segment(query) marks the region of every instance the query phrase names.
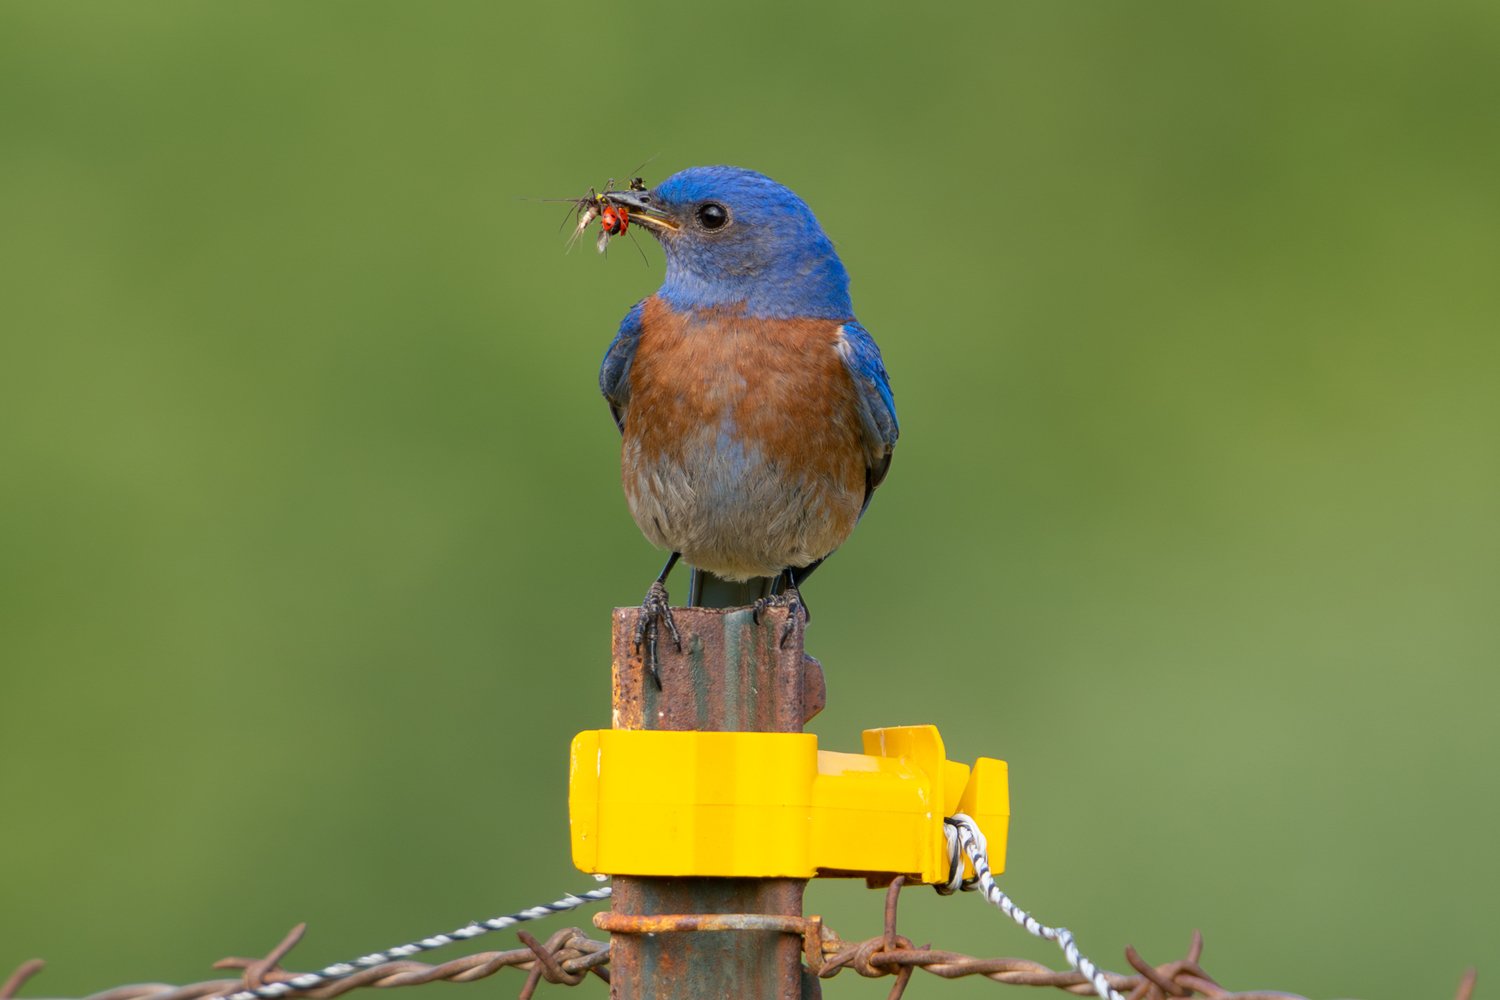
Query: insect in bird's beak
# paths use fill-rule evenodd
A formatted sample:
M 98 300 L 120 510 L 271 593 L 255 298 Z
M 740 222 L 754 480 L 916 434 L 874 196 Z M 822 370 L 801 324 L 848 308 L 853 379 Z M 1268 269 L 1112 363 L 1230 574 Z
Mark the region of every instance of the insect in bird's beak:
M 596 242 L 596 249 L 601 253 L 605 252 L 611 239 L 627 232 L 632 221 L 646 224 L 653 229 L 674 231 L 679 227 L 666 213 L 654 208 L 651 203 L 652 195 L 641 177 L 631 177 L 625 191 L 615 191 L 613 178 L 609 180 L 602 191 L 591 188 L 583 197 L 569 200 L 573 206 L 575 222 L 569 241 L 570 248 L 596 219 L 600 221 L 601 230 Z
M 645 187 L 640 178 L 633 178 L 628 190 L 620 191 L 607 190 L 599 196 L 602 201 L 629 214 L 630 220 L 658 231 L 675 232 L 680 228 L 679 223 L 668 213 L 659 207 L 651 191 Z

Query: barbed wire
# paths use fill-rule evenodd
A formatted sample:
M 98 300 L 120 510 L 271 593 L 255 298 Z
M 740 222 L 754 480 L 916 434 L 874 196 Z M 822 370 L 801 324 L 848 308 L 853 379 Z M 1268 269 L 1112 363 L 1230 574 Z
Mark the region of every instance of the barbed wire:
M 1076 969 L 1056 970 L 1032 960 L 1009 957 L 987 958 L 915 945 L 897 930 L 897 902 L 905 880 L 897 877 L 887 891 L 883 933 L 861 941 L 844 941 L 816 917 L 804 918 L 812 946 L 803 948 L 810 972 L 825 980 L 848 968 L 864 978 L 896 977 L 887 1000 L 899 1000 L 916 969 L 947 980 L 978 976 L 1003 985 L 1054 988 L 1079 996 L 1097 991 L 1091 979 Z M 577 928 L 565 928 L 543 942 L 523 931 L 516 932 L 523 948 L 478 953 L 435 965 L 405 959 L 382 963 L 305 990 L 291 989 L 299 995 L 321 1000 L 363 988 L 392 988 L 438 982 L 469 982 L 487 978 L 508 967 L 528 972 L 519 1000 L 529 1000 L 541 982 L 576 986 L 591 974 L 609 981 L 610 943 L 589 937 Z M 1130 1000 L 1175 1000 L 1189 997 L 1210 1000 L 1307 1000 L 1298 994 L 1273 991 L 1233 992 L 1220 985 L 1200 965 L 1204 942 L 1196 930 L 1185 958 L 1153 966 L 1131 947 L 1124 954 L 1135 975 L 1098 971 L 1110 989 Z M 179 986 L 156 983 L 126 985 L 92 994 L 80 1000 L 201 1000 L 293 981 L 303 974 L 282 970 L 279 964 L 301 939 L 306 925 L 298 925 L 263 958 L 229 957 L 214 963 L 214 968 L 242 970 L 240 978 L 211 980 Z M 0 988 L 0 1000 L 11 1000 L 44 965 L 37 959 L 22 964 Z M 1476 977 L 1471 968 L 1460 983 L 1455 1000 L 1472 1000 Z
M 529 972 L 520 996 L 527 1000 L 541 979 L 573 986 L 591 972 L 608 982 L 609 943 L 590 938 L 577 928 L 561 929 L 543 943 L 522 930 L 516 933 L 524 947 L 505 951 L 480 952 L 435 965 L 412 960 L 397 960 L 370 967 L 341 978 L 324 981 L 319 987 L 292 991 L 304 997 L 331 998 L 356 989 L 413 986 L 437 981 L 468 982 L 487 978 L 508 967 Z M 304 975 L 280 969 L 280 962 L 301 939 L 307 926 L 299 923 L 263 958 L 227 957 L 212 964 L 214 968 L 244 970 L 239 978 L 207 980 L 180 986 L 157 983 L 130 984 L 90 994 L 85 1000 L 198 1000 L 258 989 L 269 984 L 285 984 Z M 0 991 L 0 1000 L 11 1000 L 23 985 L 44 966 L 38 959 L 23 964 Z
M 990 867 L 985 837 L 973 819 L 960 812 L 944 821 L 951 870 L 947 884 L 934 886 L 941 894 L 977 890 L 1022 928 L 1061 947 L 1071 968 L 1059 971 L 1023 958 L 983 958 L 916 945 L 897 931 L 898 899 L 906 878 L 897 875 L 887 889 L 883 934 L 858 942 L 844 942 L 816 917 L 772 917 L 750 914 L 674 914 L 649 917 L 652 933 L 743 929 L 773 921 L 775 930 L 802 935 L 807 969 L 820 978 L 830 978 L 847 967 L 864 977 L 896 976 L 887 1000 L 899 1000 L 916 969 L 944 978 L 981 977 L 1007 985 L 1053 987 L 1078 995 L 1096 994 L 1103 1000 L 1160 1000 L 1201 997 L 1211 1000 L 1307 1000 L 1287 992 L 1229 992 L 1200 966 L 1203 936 L 1195 931 L 1185 959 L 1152 967 L 1130 946 L 1124 953 L 1136 976 L 1106 972 L 1082 954 L 1068 929 L 1044 925 L 1015 904 L 997 885 Z M 122 986 L 88 996 L 82 1000 L 277 1000 L 294 995 L 323 1000 L 363 987 L 386 988 L 442 981 L 467 982 L 489 977 L 503 968 L 521 968 L 529 973 L 519 997 L 528 1000 L 541 981 L 576 986 L 591 973 L 608 982 L 611 945 L 568 927 L 542 942 L 525 931 L 516 931 L 523 948 L 479 953 L 436 965 L 409 960 L 409 956 L 610 898 L 612 887 L 602 887 L 489 919 L 305 973 L 285 972 L 279 964 L 305 934 L 306 924 L 297 925 L 262 959 L 230 957 L 215 963 L 216 968 L 243 970 L 239 979 L 209 980 L 184 986 L 151 983 Z M 38 959 L 23 963 L 0 987 L 0 1000 L 10 1000 L 44 965 Z M 640 933 L 639 918 L 601 912 L 593 918 L 596 926 L 619 933 Z M 1472 968 L 1460 983 L 1457 1000 L 1469 1000 L 1476 980 Z M 974 878 L 963 879 L 963 857 L 973 866 Z
M 231 993 L 222 1000 L 276 1000 L 295 992 L 307 992 L 323 984 L 353 976 L 361 970 L 380 966 L 453 943 L 571 910 L 589 903 L 609 898 L 613 892 L 609 885 L 577 894 L 569 894 L 553 902 L 540 904 L 509 914 L 473 922 L 452 931 L 433 935 L 365 955 L 354 960 L 332 964 L 317 971 Z

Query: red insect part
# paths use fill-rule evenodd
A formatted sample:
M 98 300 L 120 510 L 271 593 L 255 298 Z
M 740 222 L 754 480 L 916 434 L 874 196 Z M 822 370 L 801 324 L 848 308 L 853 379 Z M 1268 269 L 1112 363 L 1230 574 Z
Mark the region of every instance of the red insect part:
M 607 204 L 600 213 L 601 225 L 605 233 L 611 236 L 622 235 L 628 228 L 629 221 L 628 212 L 625 208 Z

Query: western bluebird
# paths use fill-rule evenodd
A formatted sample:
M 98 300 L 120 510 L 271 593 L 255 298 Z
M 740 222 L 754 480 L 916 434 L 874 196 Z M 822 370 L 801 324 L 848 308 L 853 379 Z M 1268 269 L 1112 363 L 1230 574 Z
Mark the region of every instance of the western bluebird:
M 629 310 L 603 360 L 599 383 L 622 435 L 622 481 L 631 514 L 649 541 L 672 554 L 644 600 L 635 638 L 654 645 L 663 624 L 677 640 L 664 582 L 680 556 L 694 569 L 691 604 L 712 588 L 728 605 L 782 600 L 790 606 L 787 636 L 803 608 L 798 588 L 811 572 L 849 536 L 887 472 L 899 433 L 892 394 L 878 346 L 853 316 L 847 272 L 811 210 L 795 193 L 760 173 L 727 165 L 684 169 L 652 189 L 607 192 L 602 198 L 651 231 L 666 251 L 666 273 L 661 289 Z

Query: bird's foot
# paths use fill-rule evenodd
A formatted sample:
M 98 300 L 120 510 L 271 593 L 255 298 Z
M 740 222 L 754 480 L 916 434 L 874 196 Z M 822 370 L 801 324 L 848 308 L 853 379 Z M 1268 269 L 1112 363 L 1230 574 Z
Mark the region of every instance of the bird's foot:
M 657 688 L 661 688 L 658 647 L 661 629 L 665 627 L 678 651 L 682 652 L 682 641 L 671 611 L 668 593 L 662 581 L 658 580 L 651 585 L 642 604 L 636 620 L 634 635 L 634 649 L 639 654 L 644 643 L 647 651 L 645 658 L 646 665 Z
M 769 608 L 786 608 L 787 617 L 782 629 L 779 645 L 783 649 L 787 642 L 800 626 L 804 627 L 810 619 L 810 614 L 796 587 L 789 587 L 780 593 L 757 600 L 753 606 L 753 619 L 756 624 L 760 623 L 762 613 Z

